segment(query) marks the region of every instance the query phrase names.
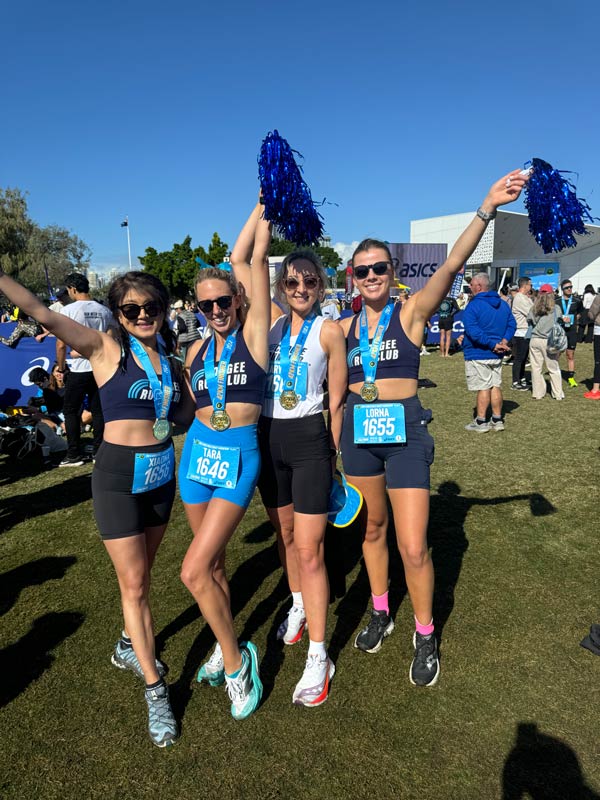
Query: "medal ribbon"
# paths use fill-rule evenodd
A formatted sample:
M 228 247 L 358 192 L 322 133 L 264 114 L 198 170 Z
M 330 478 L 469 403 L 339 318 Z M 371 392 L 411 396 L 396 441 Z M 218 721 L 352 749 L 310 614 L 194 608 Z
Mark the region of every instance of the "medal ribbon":
M 227 372 L 229 364 L 237 343 L 237 337 L 239 326 L 229 334 L 225 342 L 218 365 L 215 364 L 215 343 L 214 334 L 210 339 L 205 360 L 205 376 L 206 386 L 215 412 L 224 410 L 226 403 L 226 388 Z
M 153 393 L 153 401 L 157 420 L 162 420 L 167 418 L 173 395 L 173 384 L 170 366 L 163 344 L 158 341 L 158 349 L 161 366 L 161 379 L 159 379 L 148 355 L 138 340 L 130 335 L 129 339 L 131 350 L 139 360 L 148 380 Z
M 285 376 L 283 391 L 294 391 L 296 383 L 298 368 L 305 343 L 313 323 L 316 318 L 315 314 L 311 313 L 304 321 L 293 348 L 290 347 L 291 331 L 291 321 L 289 316 L 284 325 L 284 331 L 281 340 L 279 358 L 282 376 Z
M 563 310 L 563 315 L 565 316 L 569 315 L 569 312 L 572 301 L 572 297 L 569 298 L 565 308 L 565 297 L 561 298 L 561 302 Z
M 388 327 L 394 306 L 393 302 L 388 302 L 383 310 L 371 344 L 369 346 L 368 333 L 368 326 L 366 309 L 363 305 L 360 318 L 360 332 L 359 341 L 360 345 L 361 361 L 365 378 L 365 383 L 374 383 L 379 358 L 380 346 L 386 331 Z

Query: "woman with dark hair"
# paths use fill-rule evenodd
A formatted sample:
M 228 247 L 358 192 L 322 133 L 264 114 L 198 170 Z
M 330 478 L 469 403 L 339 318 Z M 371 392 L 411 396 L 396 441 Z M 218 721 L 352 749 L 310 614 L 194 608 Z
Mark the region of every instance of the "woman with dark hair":
M 109 291 L 109 303 L 119 327 L 119 338 L 81 324 L 65 316 L 51 311 L 23 287 L 0 271 L 0 290 L 52 333 L 89 360 L 99 389 L 105 421 L 104 439 L 98 451 L 92 476 L 92 492 L 95 517 L 103 542 L 115 569 L 119 585 L 125 626 L 122 639 L 116 644 L 111 661 L 120 668 L 131 670 L 146 682 L 145 698 L 148 707 L 150 739 L 159 747 L 171 746 L 178 737 L 178 728 L 171 709 L 168 690 L 163 678 L 165 666 L 155 658 L 153 622 L 149 604 L 150 571 L 167 526 L 175 492 L 174 453 L 171 437 L 171 422 L 178 410 L 185 419 L 185 410 L 180 408 L 182 374 L 179 363 L 172 358 L 174 342 L 166 320 L 168 294 L 161 282 L 152 275 L 141 272 L 130 272 L 112 282 Z
M 285 257 L 274 284 L 275 298 L 288 313 L 272 302 L 269 338 L 269 370 L 266 395 L 259 423 L 259 438 L 262 461 L 259 489 L 270 520 L 276 531 L 280 556 L 294 601 L 279 635 L 288 646 L 299 642 L 307 625 L 310 636 L 308 655 L 303 674 L 294 691 L 292 700 L 295 705 L 317 706 L 326 701 L 335 666 L 327 654 L 325 640 L 329 587 L 324 558 L 324 541 L 332 479 L 340 439 L 347 374 L 344 337 L 338 324 L 317 314 L 317 308 L 327 285 L 325 272 L 316 254 L 310 249 L 297 249 Z M 260 203 L 251 214 L 230 256 L 235 273 L 244 286 L 252 286 L 252 270 L 249 261 L 261 208 Z M 323 416 L 325 380 L 328 386 L 329 410 L 327 425 Z
M 238 642 L 233 623 L 225 564 L 225 551 L 253 496 L 260 468 L 260 456 L 257 438 L 257 424 L 264 396 L 268 358 L 267 339 L 270 315 L 270 300 L 267 256 L 271 225 L 261 218 L 257 223 L 251 282 L 252 305 L 246 314 L 243 296 L 233 274 L 221 268 L 211 267 L 199 270 L 195 289 L 199 308 L 206 318 L 212 335 L 207 340 L 194 342 L 187 348 L 186 367 L 196 409 L 195 418 L 185 440 L 179 468 L 180 493 L 194 537 L 182 564 L 181 579 L 194 597 L 217 642 L 214 652 L 198 673 L 198 680 L 206 679 L 212 685 L 227 684 L 233 719 L 244 719 L 255 711 L 262 697 L 262 684 L 259 677 L 257 648 L 250 642 Z
M 582 308 L 578 322 L 578 343 L 592 343 L 594 335 L 593 331 L 594 327 L 594 323 L 589 315 L 589 311 L 596 296 L 596 292 L 591 284 L 586 284 L 582 300 Z
M 432 413 L 423 409 L 417 395 L 419 356 L 425 324 L 447 295 L 455 277 L 472 254 L 499 206 L 516 200 L 528 177 L 515 169 L 492 186 L 473 220 L 457 240 L 447 259 L 422 288 L 401 305 L 390 302 L 390 291 L 394 278 L 391 254 L 385 242 L 369 239 L 360 243 L 352 257 L 354 282 L 364 300 L 361 314 L 342 321 L 341 325 L 347 337 L 349 388 L 341 441 L 342 459 L 347 478 L 364 496 L 363 517 L 363 554 L 372 592 L 373 610 L 369 623 L 356 637 L 354 646 L 368 653 L 376 653 L 394 627 L 388 603 L 389 556 L 386 537 L 388 524 L 387 499 L 391 503 L 398 547 L 401 555 L 415 620 L 414 658 L 408 675 L 412 684 L 432 687 L 439 678 L 439 664 L 432 612 L 434 575 L 427 544 L 430 481 L 429 474 L 434 452 L 433 440 L 426 428 Z

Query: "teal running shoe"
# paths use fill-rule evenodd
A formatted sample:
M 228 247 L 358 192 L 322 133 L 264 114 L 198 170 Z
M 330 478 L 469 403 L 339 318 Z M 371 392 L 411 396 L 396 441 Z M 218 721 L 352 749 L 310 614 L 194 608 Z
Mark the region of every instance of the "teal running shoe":
M 148 708 L 148 725 L 150 738 L 156 746 L 163 748 L 172 746 L 179 737 L 178 727 L 171 708 L 168 686 L 163 682 L 159 686 L 145 691 L 145 697 Z
M 200 668 L 197 675 L 197 682 L 207 681 L 210 686 L 221 686 L 225 681 L 225 677 L 223 657 L 220 645 L 217 643 L 210 657 Z
M 111 661 L 113 665 L 120 669 L 129 670 L 135 673 L 140 679 L 144 680 L 144 676 L 138 659 L 132 647 L 124 645 L 120 639 L 116 644 L 113 652 L 111 656 Z M 167 668 L 165 664 L 156 658 L 156 668 L 160 678 L 163 678 L 167 672 Z
M 225 674 L 225 679 L 229 696 L 231 700 L 231 713 L 234 719 L 239 720 L 244 719 L 252 714 L 258 707 L 262 697 L 263 687 L 259 676 L 258 659 L 258 652 L 255 646 L 250 642 L 242 642 L 240 646 L 242 657 L 242 666 L 237 676 L 232 678 Z

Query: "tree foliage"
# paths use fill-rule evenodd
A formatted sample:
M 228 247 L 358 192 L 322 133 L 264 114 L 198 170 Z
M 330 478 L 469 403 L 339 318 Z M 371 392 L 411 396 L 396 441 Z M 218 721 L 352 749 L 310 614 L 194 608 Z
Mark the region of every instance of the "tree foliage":
M 47 269 L 52 290 L 64 285 L 66 275 L 74 271 L 82 271 L 89 266 L 91 251 L 85 242 L 65 228 L 57 225 L 42 227 L 29 218 L 26 197 L 19 189 L 0 189 L 0 264 L 7 274 L 15 277 L 29 289 L 37 294 L 48 295 L 48 288 L 45 271 Z
M 146 248 L 145 255 L 139 259 L 145 270 L 159 278 L 167 288 L 172 297 L 183 298 L 193 294 L 193 290 L 198 269 L 198 265 L 195 259 L 199 257 L 207 263 L 214 265 L 222 262 L 228 253 L 228 245 L 221 240 L 218 233 L 214 233 L 212 240 L 207 251 L 201 246 L 192 249 L 191 238 L 188 234 L 180 244 L 174 244 L 171 250 L 160 252 L 151 247 Z
M 333 248 L 326 246 L 318 246 L 310 249 L 316 252 L 325 268 L 336 268 L 341 264 L 342 260 L 338 254 Z M 269 251 L 269 256 L 284 256 L 294 251 L 299 246 L 294 243 L 280 238 L 273 238 Z

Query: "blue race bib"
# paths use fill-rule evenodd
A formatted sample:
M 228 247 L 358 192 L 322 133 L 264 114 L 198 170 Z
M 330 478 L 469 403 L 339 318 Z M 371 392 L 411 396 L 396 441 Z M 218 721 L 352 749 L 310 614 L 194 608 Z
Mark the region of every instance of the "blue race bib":
M 402 444 L 407 442 L 404 407 L 401 403 L 381 403 L 375 404 L 355 405 L 354 410 L 354 444 Z
M 240 448 L 210 445 L 194 439 L 191 454 L 187 478 L 202 484 L 216 487 L 235 488 L 237 484 L 240 455 Z
M 134 472 L 132 488 L 132 494 L 147 492 L 157 488 L 168 482 L 174 477 L 175 463 L 174 449 L 172 444 L 167 450 L 155 453 L 135 453 Z
M 267 381 L 266 398 L 271 399 L 278 399 L 283 391 L 284 378 L 282 375 L 281 363 L 277 361 L 271 363 Z M 305 400 L 307 395 L 308 373 L 308 364 L 304 362 L 297 363 L 297 369 L 295 387 L 295 391 L 300 401 Z

